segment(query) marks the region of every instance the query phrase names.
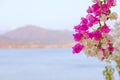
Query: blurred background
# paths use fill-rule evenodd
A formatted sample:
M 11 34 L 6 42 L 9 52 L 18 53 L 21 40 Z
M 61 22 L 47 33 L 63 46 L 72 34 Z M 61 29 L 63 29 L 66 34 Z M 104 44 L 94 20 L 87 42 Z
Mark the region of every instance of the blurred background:
M 56 47 L 70 47 L 73 45 L 73 41 L 72 37 L 74 25 L 76 25 L 80 23 L 80 17 L 85 16 L 86 16 L 86 10 L 88 7 L 88 6 L 92 4 L 92 1 L 68 0 L 60 0 L 58 1 L 52 0 L 11 0 L 0 0 L 0 47 L 3 48 L 31 48 L 37 47 L 37 48 Z M 119 15 L 120 11 L 119 9 L 120 7 L 120 3 L 118 0 L 117 2 L 117 6 L 112 9 L 113 13 L 114 11 L 117 12 Z M 112 24 L 111 22 L 110 26 Z
M 75 25 L 79 24 L 82 16 L 86 16 L 86 9 L 92 4 L 92 0 L 0 0 L 0 80 L 104 80 L 104 77 L 102 76 L 102 72 L 106 64 L 104 62 L 100 62 L 98 59 L 94 58 L 89 58 L 83 54 L 85 53 L 83 52 L 79 54 L 81 55 L 73 55 L 72 52 L 71 47 L 72 47 L 74 43 L 72 35 L 74 33 L 73 29 Z M 109 23 L 109 25 L 113 25 L 115 22 L 119 22 L 120 18 L 119 19 L 120 9 L 120 1 L 118 0 L 117 1 L 117 6 L 111 9 L 114 11 L 118 13 L 118 21 L 114 21 Z M 115 67 L 113 62 L 113 67 Z M 117 76 L 116 73 L 115 76 Z

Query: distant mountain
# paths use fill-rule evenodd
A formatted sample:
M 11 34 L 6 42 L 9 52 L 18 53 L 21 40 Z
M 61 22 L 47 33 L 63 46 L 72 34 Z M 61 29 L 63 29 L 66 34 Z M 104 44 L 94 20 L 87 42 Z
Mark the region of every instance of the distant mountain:
M 63 30 L 64 31 L 60 30 L 62 31 L 58 30 L 50 30 L 42 28 L 37 26 L 30 25 L 28 26 L 22 27 L 15 30 L 10 31 L 2 35 L 3 36 L 5 37 L 3 38 L 9 41 L 19 42 L 28 43 L 32 43 L 44 45 L 57 45 L 64 44 L 68 44 L 73 42 L 72 36 L 72 32 L 71 31 Z M 1 40 L 1 36 L 0 38 Z

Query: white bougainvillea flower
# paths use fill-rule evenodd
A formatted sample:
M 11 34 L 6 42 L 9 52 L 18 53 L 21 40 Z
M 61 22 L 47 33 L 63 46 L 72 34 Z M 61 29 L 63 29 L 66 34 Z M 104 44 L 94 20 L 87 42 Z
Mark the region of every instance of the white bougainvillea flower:
M 95 47 L 91 47 L 93 48 L 84 48 L 84 51 L 87 56 L 89 56 L 93 57 L 97 55 L 97 48 Z
M 118 16 L 116 12 L 114 12 L 110 14 L 109 17 L 110 20 L 115 20 L 119 17 Z
M 114 42 L 113 46 L 115 47 L 114 54 L 113 54 L 111 59 L 114 60 L 119 60 L 120 58 L 120 23 L 116 23 L 115 27 L 111 29 L 113 30 L 111 30 L 112 32 L 111 36 L 112 36 Z
M 103 53 L 101 50 L 99 51 L 97 51 L 97 55 L 98 59 L 102 60 L 104 58 Z
M 104 14 L 102 14 L 100 18 L 101 21 L 106 22 L 108 17 L 109 16 L 107 16 Z

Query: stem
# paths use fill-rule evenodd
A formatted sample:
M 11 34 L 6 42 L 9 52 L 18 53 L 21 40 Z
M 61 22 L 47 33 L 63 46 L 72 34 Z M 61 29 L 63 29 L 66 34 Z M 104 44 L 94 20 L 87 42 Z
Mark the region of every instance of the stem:
M 119 76 L 119 80 L 120 80 L 120 59 L 119 59 L 114 62 L 116 62 L 116 66 Z
M 106 80 L 114 80 L 113 73 L 114 75 L 114 68 L 113 68 L 110 66 L 106 66 L 104 72 L 103 70 L 103 75 L 104 75 Z
M 104 2 L 100 1 L 100 13 L 99 20 L 101 18 L 102 14 L 102 3 Z M 100 20 L 99 23 L 99 27 L 103 26 L 102 25 Z

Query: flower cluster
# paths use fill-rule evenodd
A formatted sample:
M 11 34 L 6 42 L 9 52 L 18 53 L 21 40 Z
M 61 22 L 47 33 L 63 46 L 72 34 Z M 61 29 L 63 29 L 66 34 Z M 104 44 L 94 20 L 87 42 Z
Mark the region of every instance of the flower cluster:
M 111 29 L 111 35 L 113 39 L 114 43 L 113 43 L 115 50 L 114 49 L 114 54 L 112 55 L 112 59 L 115 60 L 120 60 L 120 22 L 118 23 L 116 23 L 114 27 L 114 28 Z
M 107 59 L 108 59 L 111 54 L 112 56 L 112 54 L 114 50 L 113 42 L 110 36 L 108 35 L 110 31 L 111 31 L 110 26 L 109 27 L 106 23 L 106 21 L 110 20 L 114 20 L 117 19 L 117 15 L 114 11 L 113 14 L 110 9 L 112 9 L 110 8 L 116 5 L 116 1 L 114 0 L 93 0 L 94 4 L 93 5 L 88 7 L 87 12 L 88 13 L 86 17 L 82 17 L 80 23 L 78 25 L 74 26 L 74 28 L 76 33 L 74 34 L 73 35 L 74 39 L 77 43 L 73 48 L 73 53 L 75 54 L 80 53 L 81 50 L 84 50 L 86 55 L 91 56 L 96 56 L 100 59 L 102 60 Z

